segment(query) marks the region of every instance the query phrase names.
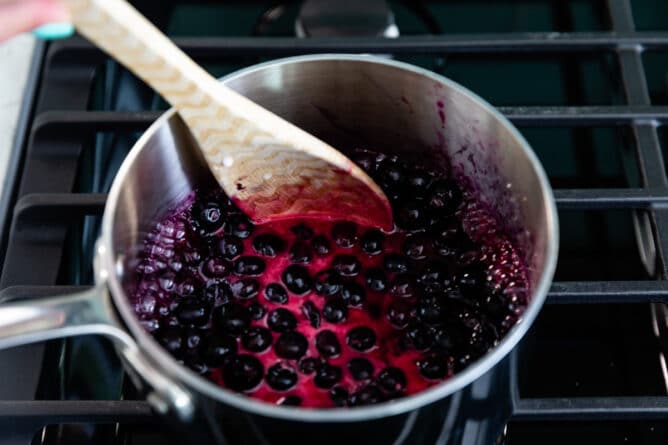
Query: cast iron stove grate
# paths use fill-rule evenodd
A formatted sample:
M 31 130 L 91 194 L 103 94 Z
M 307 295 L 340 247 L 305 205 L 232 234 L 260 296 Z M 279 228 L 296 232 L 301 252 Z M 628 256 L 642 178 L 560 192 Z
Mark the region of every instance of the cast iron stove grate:
M 645 69 L 648 59 L 668 51 L 668 32 L 636 31 L 630 0 L 599 2 L 539 2 L 524 2 L 528 8 L 547 3 L 556 29 L 577 29 L 567 4 L 592 3 L 606 19 L 610 31 L 419 35 L 391 39 L 345 38 L 337 39 L 277 37 L 177 37 L 178 45 L 215 71 L 288 55 L 327 52 L 388 54 L 411 61 L 432 58 L 436 69 L 457 79 L 457 61 L 502 64 L 507 60 L 559 60 L 562 97 L 553 105 L 525 101 L 500 108 L 527 135 L 543 160 L 555 190 L 562 223 L 561 263 L 545 309 L 529 339 L 509 359 L 508 387 L 512 395 L 513 417 L 500 441 L 510 444 L 535 443 L 583 443 L 602 438 L 608 443 L 664 444 L 668 436 L 668 401 L 664 353 L 668 351 L 668 324 L 663 303 L 668 303 L 668 184 L 662 148 L 668 114 L 666 94 L 649 89 L 647 80 L 666 75 Z M 110 95 L 128 75 L 80 38 L 40 46 L 34 66 L 9 175 L 0 210 L 3 262 L 0 283 L 2 301 L 68 291 L 90 284 L 90 268 L 71 265 L 88 263 L 110 176 L 94 173 L 106 165 L 117 165 L 134 138 L 159 116 L 150 92 L 138 87 L 128 101 Z M 110 346 L 90 348 L 91 339 L 72 339 L 0 352 L 0 444 L 57 443 L 165 443 L 159 421 L 125 383 Z M 618 91 L 603 78 L 593 88 L 609 88 L 610 101 L 592 104 L 582 98 L 592 86 L 579 80 L 585 70 L 574 58 L 604 57 L 613 69 Z M 540 152 L 539 142 L 549 137 L 544 134 L 565 134 L 574 147 L 577 179 L 551 167 L 550 157 L 568 156 L 568 150 L 554 154 Z M 623 166 L 622 179 L 605 173 L 600 153 L 590 149 L 601 140 L 612 145 L 602 152 Z M 486 443 L 476 433 L 481 423 L 473 421 L 464 430 L 460 443 Z M 168 6 L 145 10 L 158 23 L 167 23 Z M 594 227 L 593 240 L 577 239 L 581 226 Z M 426 18 L 429 31 L 439 31 L 432 16 Z M 632 242 L 618 240 L 610 231 L 623 232 Z M 611 370 L 601 372 L 601 362 L 609 360 Z M 267 28 L 264 15 L 256 29 Z M 422 3 L 414 11 L 425 16 Z M 600 341 L 605 337 L 619 348 Z M 575 240 L 566 241 L 572 230 Z

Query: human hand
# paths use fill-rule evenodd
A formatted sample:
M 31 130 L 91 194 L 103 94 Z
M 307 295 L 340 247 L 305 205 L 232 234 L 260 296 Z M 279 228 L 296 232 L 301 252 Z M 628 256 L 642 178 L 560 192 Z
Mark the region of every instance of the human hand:
M 19 33 L 33 29 L 41 25 L 51 22 L 67 22 L 69 19 L 69 15 L 64 5 L 58 0 L 0 0 L 0 41 L 5 40 Z

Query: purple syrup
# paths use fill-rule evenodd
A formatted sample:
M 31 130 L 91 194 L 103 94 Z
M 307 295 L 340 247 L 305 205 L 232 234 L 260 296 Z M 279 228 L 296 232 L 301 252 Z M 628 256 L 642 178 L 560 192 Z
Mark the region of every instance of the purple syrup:
M 359 406 L 413 394 L 447 379 L 492 348 L 515 324 L 528 304 L 528 284 L 525 265 L 495 220 L 471 194 L 462 191 L 458 184 L 440 173 L 411 165 L 397 158 L 359 149 L 352 157 L 381 186 L 391 201 L 397 226 L 390 234 L 347 221 L 295 218 L 254 226 L 221 191 L 200 191 L 157 225 L 144 241 L 143 257 L 137 268 L 138 282 L 130 300 L 142 324 L 176 359 L 217 384 L 271 403 L 316 407 Z

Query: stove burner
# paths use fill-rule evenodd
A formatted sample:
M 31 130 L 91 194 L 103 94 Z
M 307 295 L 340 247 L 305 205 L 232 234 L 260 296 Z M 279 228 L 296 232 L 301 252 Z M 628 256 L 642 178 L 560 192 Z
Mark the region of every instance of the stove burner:
M 339 0 L 334 2 L 330 0 L 306 0 L 302 5 L 295 26 L 297 37 L 336 37 L 349 36 L 362 37 L 378 37 L 395 38 L 399 36 L 399 30 L 395 22 L 394 14 L 385 0 L 370 0 L 366 1 L 354 0 Z

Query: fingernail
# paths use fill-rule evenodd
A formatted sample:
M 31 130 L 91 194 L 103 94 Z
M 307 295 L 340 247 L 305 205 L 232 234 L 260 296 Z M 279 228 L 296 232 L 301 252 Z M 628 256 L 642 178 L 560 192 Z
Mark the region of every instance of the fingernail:
M 67 22 L 55 22 L 53 23 L 49 23 L 36 28 L 32 31 L 34 35 L 38 38 L 47 40 L 65 38 L 71 36 L 74 32 L 74 27 L 71 23 Z

